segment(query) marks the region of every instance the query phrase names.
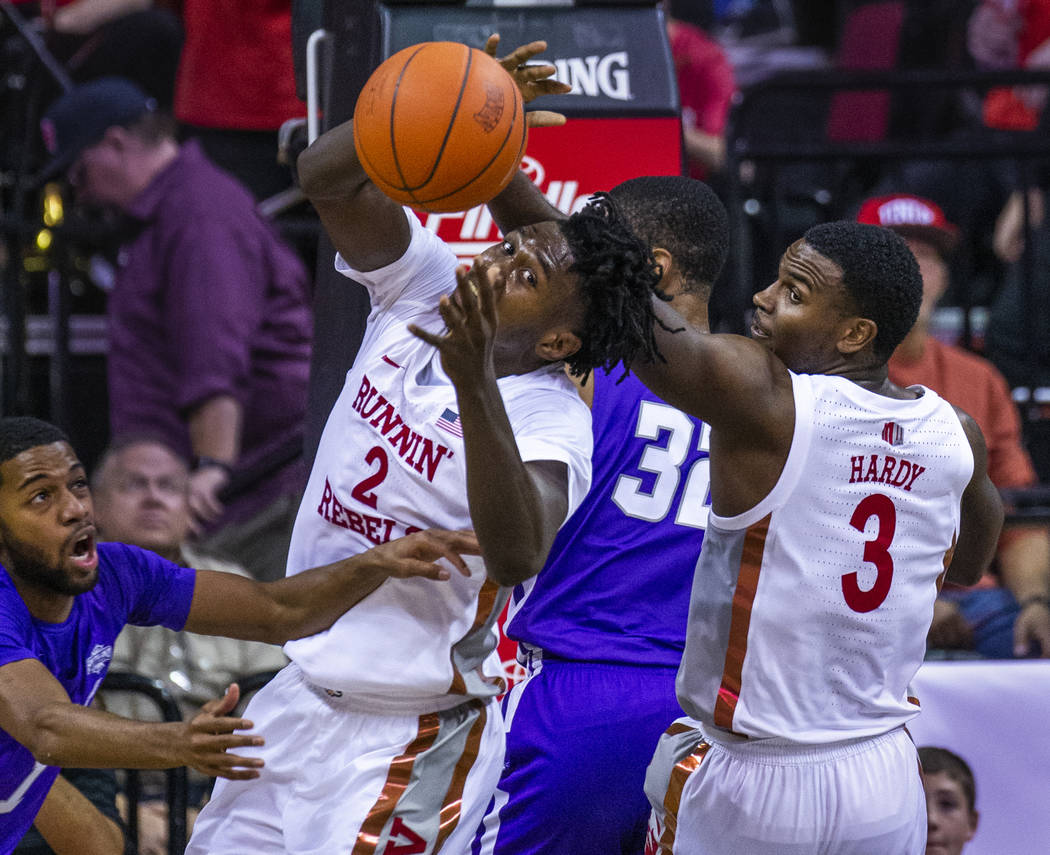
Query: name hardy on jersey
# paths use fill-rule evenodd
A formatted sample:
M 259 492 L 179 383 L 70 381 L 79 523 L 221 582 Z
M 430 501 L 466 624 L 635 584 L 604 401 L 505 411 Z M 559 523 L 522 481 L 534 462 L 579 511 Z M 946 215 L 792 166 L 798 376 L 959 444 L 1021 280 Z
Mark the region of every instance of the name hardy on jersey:
M 871 455 L 855 455 L 850 457 L 851 473 L 849 483 L 873 482 L 901 488 L 909 493 L 917 478 L 926 471 L 926 467 L 914 463 L 904 458 L 900 458 L 889 455 L 869 454 Z
M 423 436 L 412 428 L 397 414 L 396 409 L 373 385 L 365 375 L 351 407 L 363 420 L 368 421 L 387 441 L 397 456 L 429 481 L 433 482 L 442 461 L 453 458 L 454 453 L 447 447 Z M 389 541 L 398 525 L 396 520 L 351 510 L 335 493 L 327 477 L 316 512 L 329 523 L 359 533 L 376 545 Z M 375 509 L 377 500 L 374 491 L 385 477 L 385 453 L 378 446 L 366 453 L 365 460 L 369 466 L 379 463 L 379 469 L 361 482 L 350 492 L 353 497 Z M 403 533 L 408 534 L 420 530 L 415 526 L 406 526 Z

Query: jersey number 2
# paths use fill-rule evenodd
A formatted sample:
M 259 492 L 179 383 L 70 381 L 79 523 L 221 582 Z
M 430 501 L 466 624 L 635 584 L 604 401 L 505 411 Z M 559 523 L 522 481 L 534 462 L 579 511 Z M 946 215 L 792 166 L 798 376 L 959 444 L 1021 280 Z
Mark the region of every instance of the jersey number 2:
M 888 595 L 893 577 L 894 565 L 888 550 L 895 534 L 896 510 L 892 500 L 883 494 L 871 494 L 862 500 L 855 509 L 850 521 L 851 526 L 863 533 L 871 517 L 876 517 L 878 527 L 875 538 L 864 543 L 863 560 L 873 565 L 877 572 L 874 583 L 870 589 L 865 590 L 860 587 L 856 570 L 841 577 L 842 590 L 847 605 L 853 610 L 860 613 L 870 612 L 879 607 Z

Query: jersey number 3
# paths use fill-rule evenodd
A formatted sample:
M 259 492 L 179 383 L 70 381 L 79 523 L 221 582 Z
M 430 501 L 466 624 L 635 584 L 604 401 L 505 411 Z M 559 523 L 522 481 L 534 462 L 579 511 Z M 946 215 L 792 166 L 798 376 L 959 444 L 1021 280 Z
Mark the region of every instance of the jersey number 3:
M 873 565 L 877 571 L 874 583 L 870 589 L 865 590 L 860 587 L 856 570 L 841 577 L 842 590 L 846 603 L 854 611 L 864 613 L 872 611 L 880 606 L 888 596 L 894 572 L 893 560 L 888 550 L 895 534 L 896 510 L 892 500 L 883 494 L 871 494 L 862 500 L 855 509 L 850 521 L 853 527 L 863 533 L 870 519 L 875 516 L 878 526 L 875 538 L 864 543 L 863 560 Z

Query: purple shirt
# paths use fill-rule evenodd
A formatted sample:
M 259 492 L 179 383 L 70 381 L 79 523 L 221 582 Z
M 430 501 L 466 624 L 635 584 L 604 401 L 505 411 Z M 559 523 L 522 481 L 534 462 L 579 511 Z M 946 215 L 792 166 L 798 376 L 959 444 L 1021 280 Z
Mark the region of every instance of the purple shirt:
M 0 567 L 0 666 L 27 659 L 38 659 L 61 684 L 74 704 L 89 705 L 109 667 L 115 640 L 125 624 L 160 625 L 179 631 L 188 617 L 195 583 L 195 571 L 171 563 L 150 552 L 124 544 L 104 543 L 98 545 L 99 563 L 98 583 L 92 590 L 76 597 L 69 618 L 58 624 L 33 619 L 6 570 Z M 38 765 L 29 750 L 0 729 L 0 852 L 10 852 L 31 826 L 60 768 Z
M 280 240 L 269 224 L 257 214 L 251 193 L 207 160 L 195 141 L 184 143 L 179 154 L 132 203 L 128 212 L 143 224 L 140 232 L 122 249 L 122 264 L 108 302 L 109 328 L 108 374 L 112 434 L 139 433 L 158 436 L 186 457 L 192 456 L 186 418 L 189 412 L 212 397 L 231 394 L 243 406 L 242 453 L 237 469 L 250 468 L 301 432 L 306 411 L 312 320 L 308 299 L 308 274 L 296 254 Z M 230 505 L 224 523 L 246 518 L 280 496 L 300 491 L 306 478 L 302 465 L 291 465 Z
M 684 647 L 691 588 L 709 510 L 709 430 L 702 422 L 675 409 L 653 394 L 633 374 L 617 384 L 622 371 L 618 366 L 611 376 L 600 370 L 594 372 L 592 486 L 580 506 L 558 532 L 546 564 L 536 578 L 514 590 L 507 636 L 542 648 L 546 654 L 572 660 L 635 665 L 678 666 Z

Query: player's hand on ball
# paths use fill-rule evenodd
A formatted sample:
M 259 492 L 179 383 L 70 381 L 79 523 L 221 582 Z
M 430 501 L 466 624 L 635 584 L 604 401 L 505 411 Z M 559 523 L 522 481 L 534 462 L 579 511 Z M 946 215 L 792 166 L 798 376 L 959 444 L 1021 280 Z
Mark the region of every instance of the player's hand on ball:
M 184 731 L 184 764 L 206 775 L 238 780 L 257 778 L 260 774 L 258 770 L 264 765 L 262 759 L 243 757 L 228 753 L 229 749 L 264 745 L 264 740 L 260 736 L 236 732 L 252 729 L 253 723 L 248 720 L 228 716 L 239 700 L 239 686 L 231 684 L 222 698 L 207 702 L 192 720 L 181 725 Z
M 517 48 L 505 57 L 499 59 L 496 54 L 500 40 L 499 34 L 491 34 L 487 40 L 484 49 L 486 53 L 496 59 L 512 77 L 517 85 L 525 103 L 545 95 L 568 94 L 571 90 L 571 85 L 552 79 L 557 69 L 551 64 L 528 64 L 531 59 L 547 49 L 547 43 L 543 41 L 534 41 Z M 526 115 L 526 124 L 530 127 L 547 127 L 564 125 L 567 119 L 563 114 L 551 111 L 528 111 Z
M 435 562 L 445 559 L 464 576 L 470 576 L 470 569 L 463 560 L 462 555 L 481 555 L 481 550 L 475 534 L 471 531 L 454 531 L 438 529 L 431 529 L 416 532 L 388 542 L 373 550 L 373 554 L 381 563 L 381 568 L 390 576 L 401 578 L 422 577 L 443 581 L 451 578 L 448 570 Z
M 435 335 L 410 324 L 408 328 L 411 333 L 437 348 L 440 353 L 444 369 L 457 387 L 481 376 L 487 371 L 493 371 L 492 350 L 497 321 L 495 299 L 491 282 L 471 268 L 461 265 L 456 269 L 457 287 L 453 295 L 442 296 L 439 305 L 439 312 L 446 325 L 446 334 Z

